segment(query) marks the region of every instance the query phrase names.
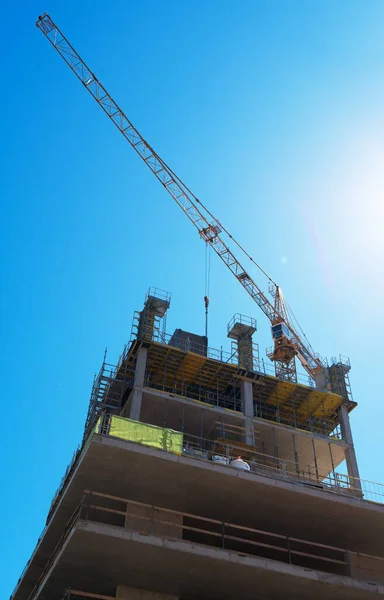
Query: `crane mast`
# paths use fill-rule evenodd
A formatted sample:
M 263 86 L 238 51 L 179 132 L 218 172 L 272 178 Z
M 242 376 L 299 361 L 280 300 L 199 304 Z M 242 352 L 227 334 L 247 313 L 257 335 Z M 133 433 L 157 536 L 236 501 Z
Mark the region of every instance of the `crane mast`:
M 307 372 L 314 380 L 327 368 L 323 362 L 304 341 L 289 319 L 280 288 L 267 276 L 270 281 L 270 292 L 275 302 L 271 303 L 236 257 L 228 244 L 235 243 L 255 265 L 266 275 L 262 269 L 190 190 L 146 141 L 143 137 L 75 50 L 47 13 L 37 19 L 36 24 L 92 96 L 190 220 L 198 231 L 200 236 L 216 253 L 271 322 L 274 347 L 267 354 L 274 361 L 277 376 L 293 381 L 297 380 L 295 359 L 296 355 Z

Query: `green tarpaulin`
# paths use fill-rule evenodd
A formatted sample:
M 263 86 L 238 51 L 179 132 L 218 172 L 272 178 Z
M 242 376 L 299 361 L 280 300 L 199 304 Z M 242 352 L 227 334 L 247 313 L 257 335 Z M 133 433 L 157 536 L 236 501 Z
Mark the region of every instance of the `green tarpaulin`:
M 178 454 L 182 454 L 183 434 L 171 429 L 162 428 L 120 417 L 112 416 L 110 422 L 109 435 L 116 437 L 150 446 Z

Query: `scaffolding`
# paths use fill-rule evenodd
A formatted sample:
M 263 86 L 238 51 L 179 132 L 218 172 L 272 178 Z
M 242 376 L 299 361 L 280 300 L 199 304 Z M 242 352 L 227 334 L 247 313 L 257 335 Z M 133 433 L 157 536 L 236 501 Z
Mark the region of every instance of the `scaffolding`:
M 256 329 L 255 319 L 236 314 L 228 325 L 228 337 L 233 339 L 231 352 L 209 347 L 206 338 L 177 329 L 173 334 L 166 333 L 166 317 L 171 298 L 170 293 L 151 287 L 146 294 L 143 309 L 134 315 L 130 341 L 125 347 L 116 366 L 108 363 L 105 356 L 100 371 L 94 380 L 84 433 L 84 441 L 103 412 L 128 415 L 130 394 L 133 389 L 137 354 L 143 344 L 148 351 L 144 385 L 149 389 L 163 391 L 194 401 L 240 413 L 243 409 L 241 399 L 241 383 L 245 380 L 252 383 L 254 411 L 254 418 L 270 421 L 334 438 L 340 438 L 339 406 L 348 399 L 350 410 L 355 405 L 351 397 L 348 375 L 350 364 L 343 356 L 328 369 L 331 390 L 322 391 L 299 382 L 292 382 L 276 377 L 272 367 L 259 359 L 258 345 L 252 341 L 252 335 Z
M 146 387 L 184 397 L 197 401 L 238 412 L 242 411 L 240 388 L 242 381 L 247 380 L 253 384 L 254 417 L 268 420 L 324 435 L 336 435 L 339 424 L 338 408 L 343 400 L 340 396 L 328 391 L 323 392 L 305 385 L 279 380 L 274 376 L 258 371 L 248 371 L 235 364 L 236 355 L 226 355 L 221 351 L 216 351 L 215 356 L 222 356 L 220 360 L 153 341 L 148 347 L 148 355 L 145 382 Z
M 351 367 L 349 358 L 339 354 L 339 358 L 333 357 L 331 358 L 332 363 L 328 368 L 328 376 L 332 392 L 341 395 L 345 403 L 349 403 L 353 401 L 352 393 L 349 378 L 349 372 Z
M 135 311 L 133 318 L 131 334 L 131 342 L 136 339 L 142 341 L 150 341 L 154 340 L 165 344 L 166 320 L 167 311 L 170 305 L 171 296 L 167 291 L 152 287 L 148 289 L 144 302 L 144 306 L 142 311 Z
M 257 330 L 256 320 L 241 314 L 235 314 L 227 326 L 227 336 L 232 340 L 231 345 L 232 354 L 236 357 L 236 361 L 239 366 L 245 369 L 255 371 L 260 370 L 259 355 L 259 350 L 258 345 L 253 342 L 252 337 L 253 333 Z
M 108 411 L 117 414 L 125 403 L 134 384 L 135 362 L 135 358 L 127 353 L 125 348 L 122 356 L 119 361 L 117 366 L 106 362 L 106 353 L 99 372 L 94 379 L 85 425 L 83 439 L 83 443 L 85 441 L 96 424 L 99 418 L 103 412 Z

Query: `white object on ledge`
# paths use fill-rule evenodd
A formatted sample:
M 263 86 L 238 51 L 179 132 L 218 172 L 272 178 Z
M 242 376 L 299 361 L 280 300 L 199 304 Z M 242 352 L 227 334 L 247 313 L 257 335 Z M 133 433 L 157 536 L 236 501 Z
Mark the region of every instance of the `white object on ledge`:
M 250 467 L 248 463 L 244 461 L 241 457 L 238 457 L 231 461 L 230 466 L 231 466 L 238 469 L 248 471 L 250 470 Z

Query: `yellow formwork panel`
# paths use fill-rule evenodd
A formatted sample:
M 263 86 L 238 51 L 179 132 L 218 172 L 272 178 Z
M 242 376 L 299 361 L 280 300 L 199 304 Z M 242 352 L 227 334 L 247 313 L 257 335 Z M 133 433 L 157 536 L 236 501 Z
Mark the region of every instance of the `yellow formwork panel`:
M 266 376 L 262 379 L 264 387 L 260 390 L 263 392 L 264 400 L 267 404 L 280 407 L 280 409 L 285 409 L 288 413 L 293 412 L 293 407 L 291 404 L 295 406 L 295 411 L 298 417 L 301 416 L 307 418 L 309 414 L 315 417 L 323 417 L 330 418 L 335 414 L 343 399 L 338 395 L 331 392 L 317 390 L 303 385 L 281 380 L 276 383 L 276 379 L 272 377 Z
M 308 396 L 298 409 L 297 412 L 301 414 L 306 414 L 310 413 L 312 416 L 321 417 L 329 417 L 334 414 L 342 402 L 342 397 L 336 394 L 329 392 L 324 392 L 316 390 L 312 390 Z
M 285 403 L 289 398 L 296 388 L 297 386 L 289 382 L 280 380 L 270 396 L 269 395 L 268 402 L 270 404 L 277 405 L 281 405 Z
M 207 359 L 204 356 L 192 353 L 188 353 L 185 357 L 183 362 L 181 366 L 175 375 L 176 380 L 181 378 L 184 383 L 192 383 L 196 377 L 197 373 L 200 371 Z
M 335 413 L 337 409 L 338 409 L 342 402 L 342 397 L 333 393 L 329 392 L 325 394 L 324 403 L 324 409 L 322 404 L 317 407 L 317 409 L 314 409 L 313 416 L 323 416 L 325 413 L 325 416 L 329 416 Z
M 297 409 L 297 413 L 306 415 L 310 414 L 312 415 L 314 410 L 318 409 L 318 406 L 323 404 L 325 396 L 324 392 L 321 392 L 317 390 L 312 390 L 306 397 L 305 399 Z
M 166 345 L 156 342 L 152 342 L 150 346 L 148 358 L 148 371 L 168 382 L 172 379 L 186 384 L 193 383 L 213 388 L 221 391 L 225 390 L 229 383 L 233 383 L 236 377 L 237 365 L 223 363 L 199 354 L 191 352 L 186 352 L 178 348 Z
M 166 387 L 172 386 L 174 382 L 178 381 L 183 384 L 188 385 L 194 383 L 220 391 L 225 390 L 228 385 L 234 383 L 237 379 L 237 365 L 219 362 L 202 355 L 191 352 L 186 352 L 178 348 L 155 342 L 151 342 L 148 360 L 148 369 L 162 380 Z M 265 375 L 257 382 L 261 384 L 262 400 L 271 405 L 277 405 L 288 412 L 292 411 L 291 398 L 298 416 L 307 418 L 309 413 L 315 417 L 332 417 L 342 402 L 341 396 L 328 392 L 324 392 L 296 383 L 278 380 L 272 376 Z

